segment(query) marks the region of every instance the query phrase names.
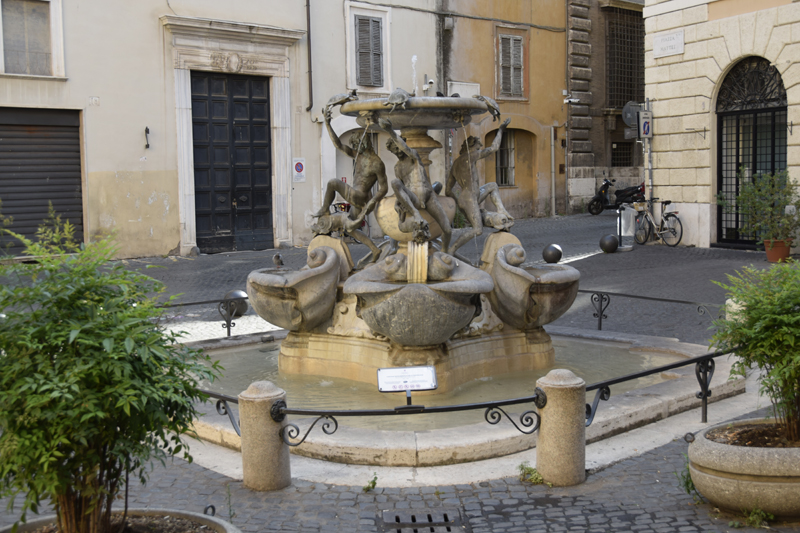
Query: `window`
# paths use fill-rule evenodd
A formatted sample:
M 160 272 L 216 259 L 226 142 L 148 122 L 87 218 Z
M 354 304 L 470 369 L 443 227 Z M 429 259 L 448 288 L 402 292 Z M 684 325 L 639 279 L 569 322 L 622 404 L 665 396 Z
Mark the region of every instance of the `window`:
M 61 0 L 0 0 L 0 73 L 35 76 L 64 76 L 63 46 L 61 24 Z
M 644 100 L 644 26 L 642 13 L 618 8 L 607 8 L 603 10 L 606 15 L 607 27 L 607 83 L 608 107 L 620 109 L 629 101 L 635 101 L 640 102 Z
M 523 45 L 522 38 L 517 36 L 500 34 L 500 91 L 502 95 L 523 97 Z
M 384 93 L 389 94 L 393 89 L 390 78 L 390 70 L 389 30 L 391 26 L 391 12 L 390 8 L 357 2 L 346 2 L 346 12 L 349 22 L 347 26 L 347 51 L 348 89 L 357 89 L 362 88 L 363 92 Z
M 356 39 L 357 85 L 379 87 L 383 85 L 382 50 L 381 19 L 373 17 L 355 16 Z
M 618 142 L 612 143 L 611 160 L 611 167 L 629 167 L 633 166 L 633 151 L 634 143 L 630 142 Z
M 500 147 L 496 154 L 496 181 L 498 186 L 515 186 L 514 177 L 514 132 L 507 129 L 501 141 Z

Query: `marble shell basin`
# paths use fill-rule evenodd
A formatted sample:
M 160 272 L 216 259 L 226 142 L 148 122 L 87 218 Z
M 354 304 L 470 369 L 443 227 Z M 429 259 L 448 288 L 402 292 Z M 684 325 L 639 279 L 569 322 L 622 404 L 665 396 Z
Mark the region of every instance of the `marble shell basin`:
M 520 267 L 525 257 L 524 251 L 520 246 L 509 244 L 499 249 L 491 270 L 491 275 L 494 280 L 494 290 L 487 296 L 495 312 L 502 321 L 515 328 L 522 330 L 532 330 L 554 321 L 565 313 L 573 304 L 578 292 L 580 275 L 579 271 L 567 265 L 549 264 Z
M 403 281 L 391 281 L 386 271 L 387 266 L 391 266 L 391 256 L 386 261 L 376 264 L 352 276 L 345 282 L 343 290 L 345 294 L 355 294 L 358 298 L 361 317 L 373 331 L 390 339 L 393 343 L 404 346 L 432 346 L 446 342 L 453 334 L 467 326 L 475 316 L 479 295 L 491 292 L 493 284 L 491 276 L 482 271 L 459 262 L 448 279 L 436 282 L 420 283 L 410 283 Z
M 386 98 L 362 100 L 357 100 L 345 103 L 341 108 L 341 114 L 359 117 L 357 121 L 362 127 L 366 125 L 365 115 L 372 115 L 374 121 L 379 116 L 390 120 L 395 129 L 409 128 L 444 129 L 458 128 L 470 122 L 471 116 L 485 113 L 489 110 L 486 104 L 475 98 L 463 97 L 412 97 L 407 100 L 405 109 L 399 106 L 392 112 L 392 106 L 385 106 Z
M 290 331 L 303 332 L 312 331 L 330 319 L 336 300 L 337 287 L 340 275 L 339 257 L 335 251 L 328 247 L 320 247 L 309 251 L 306 267 L 298 271 L 273 268 L 257 270 L 250 273 L 247 279 L 247 292 L 250 303 L 256 313 L 267 321 Z
M 413 234 L 401 231 L 398 226 L 399 220 L 399 216 L 395 210 L 396 200 L 396 196 L 391 196 L 381 200 L 378 205 L 375 211 L 375 215 L 379 225 L 386 235 L 400 242 L 409 242 L 413 240 Z M 438 200 L 452 224 L 456 211 L 456 201 L 449 197 L 439 195 Z M 432 240 L 438 237 L 443 233 L 439 225 L 427 211 L 423 209 L 419 212 L 425 220 L 429 223 L 429 229 Z

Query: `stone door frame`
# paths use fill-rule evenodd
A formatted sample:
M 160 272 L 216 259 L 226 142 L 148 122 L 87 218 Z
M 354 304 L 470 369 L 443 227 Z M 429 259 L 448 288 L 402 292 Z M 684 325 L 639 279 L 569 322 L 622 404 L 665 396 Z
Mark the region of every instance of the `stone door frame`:
M 172 49 L 177 127 L 177 152 L 180 207 L 181 238 L 180 253 L 187 256 L 196 246 L 196 239 L 190 70 L 244 74 L 269 77 L 272 150 L 272 183 L 274 246 L 292 244 L 292 178 L 291 174 L 292 152 L 290 73 L 289 48 L 305 35 L 304 31 L 267 26 L 170 15 L 164 15 L 160 20 L 166 31 L 167 42 Z

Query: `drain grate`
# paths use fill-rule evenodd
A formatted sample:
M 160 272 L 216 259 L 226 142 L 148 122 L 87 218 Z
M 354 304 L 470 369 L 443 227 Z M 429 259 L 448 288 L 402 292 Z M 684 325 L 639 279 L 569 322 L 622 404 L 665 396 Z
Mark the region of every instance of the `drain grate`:
M 471 533 L 463 519 L 460 510 L 456 508 L 437 508 L 435 509 L 401 510 L 391 510 L 383 511 L 380 522 L 381 531 L 385 533 L 443 533 L 447 532 L 458 533 Z

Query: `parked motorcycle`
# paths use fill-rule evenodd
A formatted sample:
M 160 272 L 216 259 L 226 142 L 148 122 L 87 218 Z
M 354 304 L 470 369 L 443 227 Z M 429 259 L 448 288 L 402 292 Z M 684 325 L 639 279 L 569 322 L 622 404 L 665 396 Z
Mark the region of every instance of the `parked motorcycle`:
M 616 190 L 615 193 L 615 199 L 613 203 L 609 200 L 609 187 L 617 180 L 604 179 L 602 185 L 596 194 L 588 204 L 588 210 L 591 215 L 599 215 L 603 210 L 608 209 L 617 210 L 623 203 L 641 202 L 645 202 L 645 186 L 643 181 L 640 185 Z

